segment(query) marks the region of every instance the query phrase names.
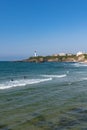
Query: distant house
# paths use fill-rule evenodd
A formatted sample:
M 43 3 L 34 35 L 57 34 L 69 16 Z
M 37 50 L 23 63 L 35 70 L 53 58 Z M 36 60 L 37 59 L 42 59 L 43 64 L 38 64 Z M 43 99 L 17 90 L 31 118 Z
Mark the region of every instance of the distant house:
M 70 53 L 68 53 L 67 56 L 72 56 L 72 54 Z
M 64 53 L 59 53 L 59 56 L 66 56 L 66 54 Z
M 55 57 L 59 55 L 60 54 L 53 54 L 54 57 L 55 55 Z
M 77 52 L 76 56 L 80 56 L 80 55 L 84 54 L 84 53 L 80 51 L 78 52 Z

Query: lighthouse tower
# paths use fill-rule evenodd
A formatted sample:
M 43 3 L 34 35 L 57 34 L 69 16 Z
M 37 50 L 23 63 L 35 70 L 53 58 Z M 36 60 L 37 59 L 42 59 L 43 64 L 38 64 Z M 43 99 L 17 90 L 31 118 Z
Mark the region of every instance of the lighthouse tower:
M 37 55 L 36 50 L 34 53 L 35 58 Z

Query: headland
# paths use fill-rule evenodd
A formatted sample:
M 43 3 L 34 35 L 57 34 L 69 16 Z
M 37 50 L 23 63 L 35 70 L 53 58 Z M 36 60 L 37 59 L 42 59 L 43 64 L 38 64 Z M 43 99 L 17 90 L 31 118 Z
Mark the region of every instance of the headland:
M 41 62 L 39 63 L 48 62 L 76 62 L 87 63 L 87 54 L 85 53 L 70 54 L 68 54 L 60 53 L 62 54 L 58 54 L 46 56 L 33 56 L 26 59 L 24 59 L 17 62 L 37 62 L 35 63 Z

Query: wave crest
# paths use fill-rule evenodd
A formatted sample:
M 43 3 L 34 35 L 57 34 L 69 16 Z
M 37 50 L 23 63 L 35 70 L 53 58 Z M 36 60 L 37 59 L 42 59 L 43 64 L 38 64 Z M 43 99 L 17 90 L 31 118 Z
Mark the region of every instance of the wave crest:
M 4 83 L 0 84 L 0 89 L 7 89 L 12 87 L 23 86 L 30 84 L 35 84 L 47 81 L 52 80 L 52 78 L 48 78 L 46 79 L 29 79 L 23 80 L 25 79 L 21 80 L 23 79 L 19 80 L 9 81 L 7 81 Z
M 65 74 L 61 74 L 63 75 L 41 75 L 44 77 L 57 78 L 62 78 L 68 76 Z
M 87 67 L 87 63 L 74 63 L 73 65 L 76 67 Z

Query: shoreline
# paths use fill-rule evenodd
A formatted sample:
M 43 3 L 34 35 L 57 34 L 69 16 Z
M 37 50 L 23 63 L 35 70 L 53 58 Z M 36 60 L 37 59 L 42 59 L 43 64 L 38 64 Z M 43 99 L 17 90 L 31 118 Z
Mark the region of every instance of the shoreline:
M 78 56 L 76 55 L 71 54 L 73 55 L 67 55 L 67 54 L 63 56 L 58 55 L 56 56 L 51 55 L 53 56 L 43 56 L 29 57 L 29 58 L 17 61 L 15 62 L 34 62 L 38 63 L 39 61 L 39 63 L 48 62 L 74 62 L 83 63 L 87 63 L 87 54 L 82 54 Z

